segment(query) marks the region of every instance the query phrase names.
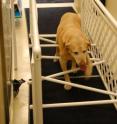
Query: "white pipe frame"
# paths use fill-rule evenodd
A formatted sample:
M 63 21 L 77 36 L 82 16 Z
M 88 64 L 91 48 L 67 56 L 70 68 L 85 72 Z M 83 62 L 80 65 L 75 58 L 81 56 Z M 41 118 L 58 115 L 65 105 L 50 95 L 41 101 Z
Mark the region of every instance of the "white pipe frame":
M 82 89 L 95 92 L 103 94 L 110 95 L 117 96 L 117 93 L 116 93 L 109 91 L 104 90 L 96 88 L 86 86 L 79 84 L 77 84 L 73 83 L 60 80 L 48 77 L 46 77 L 42 76 L 42 79 L 48 81 L 56 83 L 66 85 L 64 84 L 69 85 L 73 87 Z
M 62 103 L 44 104 L 42 104 L 42 80 L 46 80 L 50 82 L 65 85 L 65 84 L 70 85 L 74 87 L 90 91 L 112 96 L 117 97 L 117 93 L 96 88 L 86 86 L 79 84 L 72 83 L 56 79 L 55 78 L 55 77 L 70 73 L 75 72 L 73 71 L 78 71 L 81 69 L 79 68 L 73 69 L 62 72 L 57 73 L 46 76 L 42 76 L 41 73 L 41 59 L 59 59 L 59 56 L 42 56 L 41 53 L 41 47 L 58 47 L 58 46 L 55 41 L 46 38 L 56 37 L 56 34 L 43 34 L 39 35 L 37 27 L 37 15 L 36 4 L 35 0 L 30 0 L 30 23 L 31 33 L 29 36 L 31 39 L 32 45 L 29 46 L 32 47 L 33 52 L 32 63 L 32 85 L 33 101 L 33 105 L 30 105 L 30 109 L 33 109 L 34 117 L 34 124 L 43 124 L 43 108 L 50 108 L 61 107 L 80 106 L 91 105 L 95 105 L 108 104 L 117 103 L 117 100 L 106 100 L 88 101 L 78 102 Z M 92 61 L 94 61 L 93 66 L 104 63 L 105 61 L 98 58 L 91 58 Z M 53 44 L 39 44 L 39 39 L 43 41 L 45 41 Z M 95 46 L 95 44 L 92 44 L 92 46 Z M 91 52 L 90 50 L 89 53 Z
M 94 100 L 96 101 L 91 101 L 77 102 L 73 102 L 61 103 L 57 103 L 47 104 L 43 104 L 43 108 L 53 108 L 66 107 L 73 107 L 84 106 L 97 105 L 101 105 L 108 104 L 117 103 L 117 100 Z M 30 105 L 30 109 L 33 109 L 33 105 Z
M 50 56 L 44 55 L 40 58 L 45 59 L 60 59 L 60 57 L 58 56 Z M 100 61 L 100 59 L 98 58 L 90 58 L 91 61 Z M 41 46 L 41 45 L 40 44 L 40 46 Z M 49 47 L 50 47 L 50 46 L 49 45 Z M 53 46 L 52 45 L 52 47 L 53 47 Z M 103 62 L 102 61 L 102 63 L 103 63 Z
M 51 78 L 52 78 L 63 75 L 70 73 L 76 72 L 80 70 L 80 68 L 75 68 L 77 69 L 72 69 L 65 71 L 57 73 L 51 75 L 45 76 Z M 95 65 L 99 64 L 101 63 L 93 63 L 93 66 L 97 66 Z M 104 61 L 100 62 L 103 63 L 103 62 Z M 84 77 L 85 77 L 85 76 L 84 75 Z M 87 76 L 86 75 L 86 77 L 87 77 Z
M 36 4 L 35 0 L 30 0 L 30 25 L 31 39 L 32 45 L 33 43 L 32 49 L 33 53 L 32 51 L 33 56 L 32 59 L 32 65 L 31 63 L 32 67 L 32 95 L 34 108 L 33 106 L 33 112 L 34 124 L 43 124 L 43 118 L 42 101 L 42 89 L 41 72 L 41 52 L 38 35 L 39 34 L 38 30 L 37 26 L 38 28 L 37 15 L 37 11 Z
M 105 69 L 104 65 L 108 65 L 109 64 L 110 68 L 112 65 L 115 69 L 116 67 L 116 60 L 114 59 L 114 60 L 112 64 L 110 65 L 111 60 L 112 56 L 114 57 L 112 58 L 117 58 L 114 56 L 116 55 L 117 57 L 117 54 L 115 54 L 108 56 L 108 54 L 108 52 L 111 53 L 113 53 L 115 47 L 117 47 L 116 44 L 115 42 L 115 45 L 112 41 L 112 45 L 114 46 L 112 50 L 108 50 L 109 49 L 112 47 L 109 44 L 109 48 L 107 42 L 108 41 L 110 40 L 105 39 L 105 41 L 103 41 L 104 39 L 104 35 L 103 36 L 98 42 L 98 39 L 101 32 L 104 34 L 104 33 L 102 31 L 104 27 L 104 25 L 108 27 L 112 36 L 115 35 L 115 36 L 117 40 L 117 23 L 115 19 L 112 16 L 102 4 L 99 0 L 93 0 L 95 1 L 89 0 L 88 2 L 93 5 L 92 11 L 94 7 L 96 11 L 95 16 L 98 15 L 100 15 L 96 17 L 102 20 L 100 20 L 96 19 L 92 23 L 92 19 L 88 18 L 89 17 L 92 17 L 94 20 L 94 18 L 91 13 L 87 12 L 89 11 L 84 11 L 87 9 L 87 10 L 91 7 L 90 6 L 86 6 L 86 8 L 85 10 L 83 7 L 81 7 L 83 14 L 82 19 L 84 23 L 83 22 L 83 26 L 82 26 L 85 32 L 85 33 L 90 32 L 90 34 L 91 40 L 93 36 L 93 42 L 96 42 L 97 45 L 95 46 L 98 46 L 94 48 L 91 50 L 95 50 L 90 54 L 94 57 L 95 56 L 100 56 L 100 54 L 104 55 L 101 57 L 105 58 L 105 64 L 99 65 L 101 66 L 96 66 L 101 78 L 102 78 L 103 83 L 107 91 L 117 92 L 117 85 L 116 81 L 117 77 L 116 79 L 113 75 L 113 78 L 112 76 L 109 82 L 109 74 L 106 74 L 106 71 L 103 72 L 104 67 Z M 117 97 L 113 97 L 112 95 L 109 95 L 112 100 L 117 99 Z M 101 28 L 97 28 L 99 24 L 98 23 L 100 21 L 104 22 L 98 27 L 103 27 Z M 113 73 L 114 76 L 115 72 L 116 71 L 111 70 L 112 68 L 110 69 L 109 73 Z M 104 48 L 103 49 L 103 45 L 99 45 L 99 43 L 102 44 L 102 42 L 106 44 Z M 107 54 L 105 53 L 104 52 L 108 46 L 107 53 Z M 101 50 L 97 52 L 96 53 L 96 48 L 97 48 Z M 115 106 L 116 110 L 117 108 L 117 103 L 113 105 Z M 95 27 L 93 28 L 89 28 L 89 24 L 90 25 L 91 25 L 90 27 Z M 97 30 L 97 29 L 100 29 L 98 33 Z M 85 5 L 89 4 L 87 3 L 85 3 Z M 106 55 L 108 58 L 108 59 L 105 57 Z M 85 31 L 85 27 L 87 28 Z M 103 51 L 101 51 L 102 48 Z M 85 23 L 88 22 L 90 23 Z M 97 22 L 97 25 L 94 24 L 96 24 Z M 106 33 L 105 36 L 106 38 Z M 87 18 L 87 14 L 88 16 Z M 98 22 L 96 21 L 98 20 Z M 100 41 L 101 39 L 101 43 Z

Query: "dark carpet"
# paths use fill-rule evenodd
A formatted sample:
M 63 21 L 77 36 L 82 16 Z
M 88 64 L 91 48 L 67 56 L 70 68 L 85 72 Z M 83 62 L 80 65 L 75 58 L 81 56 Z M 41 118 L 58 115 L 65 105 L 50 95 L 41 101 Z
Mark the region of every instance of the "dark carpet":
M 117 113 L 113 105 L 101 105 L 99 106 L 94 106 L 76 107 L 60 108 L 48 109 L 44 109 L 44 124 L 116 124 L 117 122 Z M 64 102 L 92 100 L 109 99 L 109 97 L 105 95 L 100 94 L 79 89 L 74 88 L 73 87 L 71 91 L 65 91 L 62 85 L 51 83 L 47 81 L 43 81 L 43 103 L 47 103 Z M 56 33 L 56 30 L 60 19 L 62 14 L 66 12 L 71 11 L 73 12 L 72 8 L 53 8 L 49 9 L 45 8 L 47 9 L 38 9 L 39 15 L 39 30 L 40 34 L 44 33 L 46 34 L 47 33 L 51 34 L 52 33 Z M 51 60 L 42 60 L 42 73 L 43 75 L 47 75 L 61 71 L 59 64 L 60 63 L 55 63 Z M 88 81 L 82 78 L 81 79 L 77 78 L 76 79 L 72 79 L 72 82 L 102 89 L 105 89 L 103 84 L 101 78 L 92 78 L 88 80 Z M 45 55 L 54 55 L 55 51 L 55 49 L 51 48 L 43 48 L 42 50 L 42 54 Z M 29 11 L 30 10 L 26 9 L 26 14 L 27 20 L 28 30 L 29 32 Z M 33 115 L 31 110 L 30 113 L 30 124 L 33 124 Z M 77 74 L 72 74 L 70 75 L 74 76 L 82 75 L 82 72 L 78 72 Z M 93 70 L 93 74 L 98 74 L 98 73 L 95 67 Z M 32 103 L 32 99 L 30 96 L 30 104 Z M 31 87 L 30 89 L 30 95 L 31 93 Z

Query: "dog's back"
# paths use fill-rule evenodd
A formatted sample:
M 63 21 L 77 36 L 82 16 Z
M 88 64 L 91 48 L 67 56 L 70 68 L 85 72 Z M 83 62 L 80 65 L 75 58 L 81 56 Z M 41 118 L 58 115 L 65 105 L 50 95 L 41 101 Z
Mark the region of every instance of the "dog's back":
M 60 21 L 59 25 L 57 29 L 57 43 L 64 41 L 63 42 L 65 41 L 63 39 L 67 40 L 67 37 L 69 40 L 70 36 L 72 36 L 76 34 L 75 32 L 79 32 L 80 34 L 80 28 L 81 24 L 80 15 L 78 14 L 73 13 L 69 12 L 67 13 L 65 13 L 62 17 Z M 78 33 L 77 34 L 78 36 Z
M 65 13 L 62 17 L 60 21 L 59 27 L 60 26 L 61 28 L 61 26 L 67 29 L 68 28 L 71 26 L 75 27 L 76 28 L 80 28 L 81 23 L 80 16 L 79 14 L 74 14 L 76 13 L 67 12 L 69 13 Z

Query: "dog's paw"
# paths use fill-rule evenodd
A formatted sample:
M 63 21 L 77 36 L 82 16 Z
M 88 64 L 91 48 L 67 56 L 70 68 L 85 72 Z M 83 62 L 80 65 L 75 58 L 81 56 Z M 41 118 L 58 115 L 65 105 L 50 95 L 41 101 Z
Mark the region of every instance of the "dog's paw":
M 67 90 L 71 90 L 72 86 L 68 85 L 64 85 L 64 89 Z

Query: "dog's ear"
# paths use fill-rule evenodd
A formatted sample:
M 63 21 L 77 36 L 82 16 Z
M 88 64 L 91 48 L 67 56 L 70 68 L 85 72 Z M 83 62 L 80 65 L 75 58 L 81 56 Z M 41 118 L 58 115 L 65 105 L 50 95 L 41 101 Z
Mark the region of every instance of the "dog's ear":
M 71 42 L 67 41 L 63 44 L 65 44 L 65 48 L 68 49 L 69 49 L 70 43 Z
M 64 46 L 67 50 L 69 48 L 70 44 L 70 42 L 68 38 L 64 37 L 63 36 L 63 40 L 62 38 L 64 45 Z

